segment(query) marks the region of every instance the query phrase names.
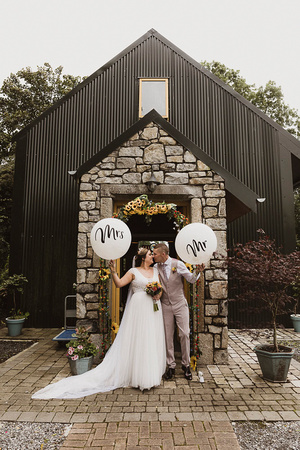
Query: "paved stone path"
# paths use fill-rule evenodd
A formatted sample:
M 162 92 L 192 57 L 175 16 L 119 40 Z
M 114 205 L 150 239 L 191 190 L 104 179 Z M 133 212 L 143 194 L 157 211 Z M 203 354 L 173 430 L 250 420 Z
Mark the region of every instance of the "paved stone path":
M 32 393 L 50 383 L 69 375 L 69 368 L 64 349 L 50 339 L 61 331 L 57 329 L 24 329 L 21 339 L 34 339 L 39 340 L 33 346 L 0 365 L 0 421 L 58 422 L 74 424 L 70 433 L 64 443 L 63 449 L 93 448 L 118 449 L 143 449 L 150 448 L 167 450 L 177 448 L 188 450 L 199 449 L 240 449 L 230 421 L 258 420 L 275 421 L 300 421 L 300 364 L 293 360 L 291 365 L 287 383 L 272 383 L 264 381 L 260 376 L 260 370 L 253 349 L 255 343 L 267 341 L 268 332 L 261 330 L 246 331 L 230 330 L 229 347 L 229 365 L 212 365 L 199 367 L 204 376 L 204 383 L 200 383 L 195 374 L 192 382 L 185 381 L 179 368 L 174 381 L 162 381 L 161 385 L 143 393 L 137 389 L 128 388 L 72 400 L 31 400 Z M 300 335 L 290 330 L 279 330 L 279 338 L 283 340 L 300 340 Z M 7 329 L 3 327 L 0 331 L 0 339 L 13 339 L 6 336 Z

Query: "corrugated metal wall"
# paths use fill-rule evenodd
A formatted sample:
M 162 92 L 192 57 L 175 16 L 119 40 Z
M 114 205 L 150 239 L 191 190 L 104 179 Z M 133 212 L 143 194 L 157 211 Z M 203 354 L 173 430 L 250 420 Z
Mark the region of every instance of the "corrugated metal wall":
M 254 238 L 256 228 L 261 227 L 283 243 L 282 205 L 279 178 L 278 131 L 229 91 L 217 83 L 176 48 L 171 46 L 155 32 L 149 32 L 112 62 L 90 77 L 69 95 L 20 134 L 17 144 L 17 159 L 23 159 L 24 143 L 22 138 L 26 132 L 26 153 L 25 164 L 16 165 L 16 193 L 23 189 L 23 206 L 21 211 L 20 198 L 17 202 L 13 220 L 22 220 L 23 235 L 13 230 L 12 257 L 12 268 L 20 269 L 31 281 L 24 300 L 31 312 L 31 324 L 37 326 L 53 326 L 62 325 L 64 296 L 72 293 L 72 285 L 76 280 L 76 262 L 78 195 L 78 187 L 67 172 L 76 169 L 138 120 L 138 78 L 165 77 L 170 79 L 169 92 L 170 123 L 250 188 L 268 200 L 260 206 L 259 215 L 249 214 L 230 225 L 228 230 L 229 244 Z

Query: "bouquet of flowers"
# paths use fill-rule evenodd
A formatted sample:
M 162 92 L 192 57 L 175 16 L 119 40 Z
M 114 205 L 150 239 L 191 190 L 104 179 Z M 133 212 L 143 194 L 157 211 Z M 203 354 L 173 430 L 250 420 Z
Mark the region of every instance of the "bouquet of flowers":
M 99 351 L 99 347 L 95 345 L 90 341 L 90 337 L 88 331 L 84 327 L 80 327 L 76 330 L 76 334 L 71 335 L 75 338 L 65 345 L 68 348 L 67 355 L 69 357 L 73 360 L 75 360 L 86 357 L 91 356 L 96 356 Z
M 153 297 L 160 293 L 162 289 L 162 286 L 156 281 L 147 284 L 145 290 L 147 294 L 151 295 L 151 297 Z M 154 312 L 159 310 L 158 306 L 157 301 L 153 299 Z

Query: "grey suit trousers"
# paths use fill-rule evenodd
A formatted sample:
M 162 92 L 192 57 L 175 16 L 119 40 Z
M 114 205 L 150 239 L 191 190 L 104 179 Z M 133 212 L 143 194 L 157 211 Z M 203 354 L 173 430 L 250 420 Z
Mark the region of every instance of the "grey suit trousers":
M 182 364 L 185 366 L 189 366 L 190 362 L 190 340 L 189 335 L 190 331 L 189 326 L 189 308 L 186 300 L 173 304 L 168 304 L 162 303 L 162 309 L 164 321 L 166 344 L 167 366 L 172 368 L 176 367 L 174 349 L 174 342 L 175 320 L 178 327 L 181 349 Z

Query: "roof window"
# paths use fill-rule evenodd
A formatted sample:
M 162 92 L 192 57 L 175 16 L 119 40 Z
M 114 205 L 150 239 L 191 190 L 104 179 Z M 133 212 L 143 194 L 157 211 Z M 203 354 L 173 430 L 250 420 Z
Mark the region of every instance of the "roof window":
M 154 108 L 163 118 L 168 118 L 168 79 L 157 78 L 155 79 L 139 79 L 139 116 L 140 118 L 144 116 Z

